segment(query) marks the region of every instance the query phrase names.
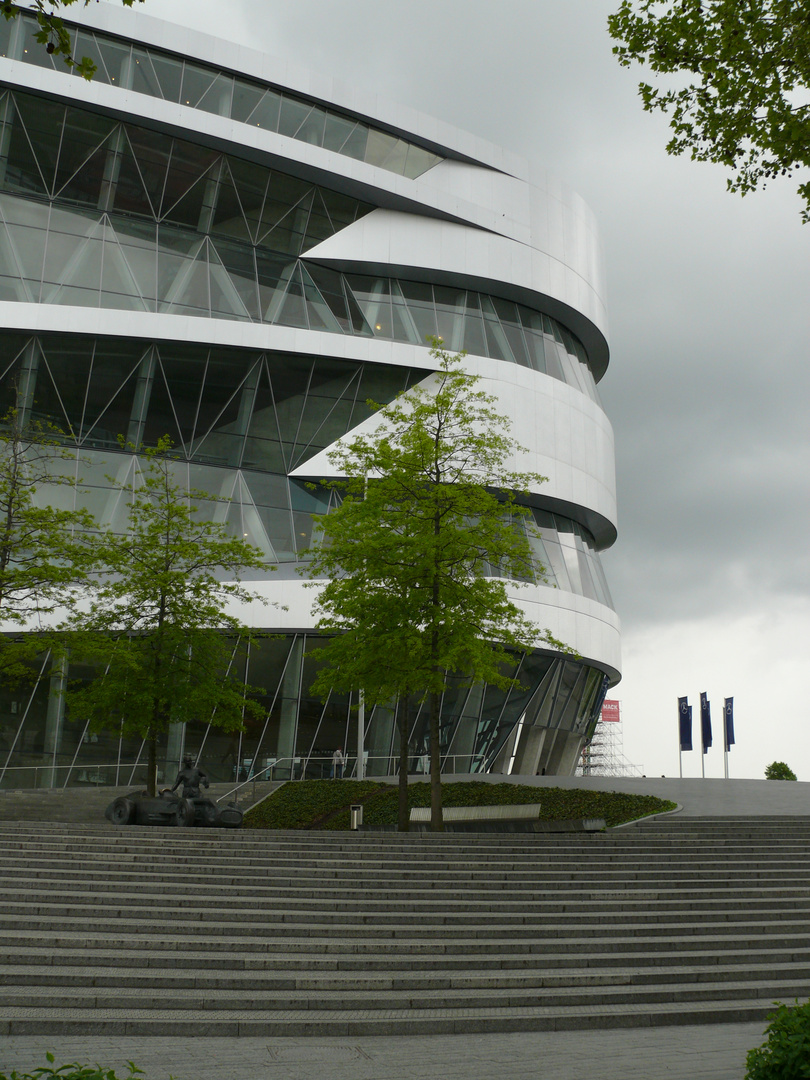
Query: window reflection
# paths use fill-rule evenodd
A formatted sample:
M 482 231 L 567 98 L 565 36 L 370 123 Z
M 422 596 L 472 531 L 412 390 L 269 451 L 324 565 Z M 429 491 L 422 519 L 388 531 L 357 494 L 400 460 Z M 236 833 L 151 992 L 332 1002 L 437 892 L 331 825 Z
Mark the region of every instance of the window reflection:
M 114 307 L 273 323 L 337 333 L 362 334 L 423 345 L 437 334 L 448 349 L 509 361 L 550 375 L 599 400 L 584 347 L 569 331 L 547 315 L 505 299 L 458 288 L 339 272 L 299 262 L 310 248 L 372 209 L 348 196 L 208 148 L 15 92 L 0 107 L 0 127 L 8 152 L 0 211 L 0 289 L 8 298 L 65 305 Z M 321 123 L 321 112 L 309 108 L 300 124 Z M 198 77 L 189 70 L 188 87 Z M 258 104 L 272 100 L 266 91 Z
M 443 160 L 440 155 L 290 93 L 278 91 L 255 82 L 150 47 L 129 44 L 96 31 L 75 28 L 74 54 L 94 56 L 97 68 L 94 80 L 226 117 L 334 151 L 413 179 Z M 53 57 L 34 39 L 39 27 L 33 18 L 22 13 L 17 20 L 0 25 L 0 55 L 67 74 L 69 70 Z

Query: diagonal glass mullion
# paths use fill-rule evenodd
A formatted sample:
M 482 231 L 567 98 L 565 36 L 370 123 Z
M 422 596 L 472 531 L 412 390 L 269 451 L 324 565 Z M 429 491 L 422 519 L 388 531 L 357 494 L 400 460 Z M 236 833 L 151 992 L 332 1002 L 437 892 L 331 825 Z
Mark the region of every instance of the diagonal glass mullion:
M 311 210 L 313 189 L 308 189 L 291 205 L 283 213 L 271 226 L 259 235 L 257 228 L 256 243 L 268 247 L 267 238 L 294 214 L 301 209 L 303 203 L 309 198 L 311 205 L 307 208 L 306 221 L 308 225 Z M 262 222 L 264 218 L 264 210 L 267 204 L 268 193 L 272 195 L 271 184 L 265 192 L 265 196 L 262 209 Z M 300 233 L 303 238 L 306 234 L 305 230 Z M 301 251 L 294 253 L 296 258 Z
M 199 405 L 197 416 L 195 420 L 195 428 L 192 440 L 192 456 L 198 452 L 203 442 L 215 429 L 233 401 L 246 389 L 249 379 L 256 373 L 257 363 L 249 367 L 241 381 L 236 385 L 231 395 L 225 402 L 219 412 L 202 434 L 198 434 L 196 426 L 199 419 Z M 200 402 L 202 401 L 205 384 L 205 376 L 201 387 Z M 210 355 L 206 367 L 206 376 L 210 362 Z
M 328 422 L 334 412 L 345 403 L 348 392 L 354 382 L 354 394 L 352 398 L 352 408 L 356 399 L 360 383 L 362 367 L 358 366 L 355 371 L 350 374 L 342 393 L 334 399 L 333 403 L 326 413 L 320 414 L 322 418 L 317 428 L 305 444 L 299 447 L 297 436 L 291 455 L 292 468 L 296 467 L 306 458 L 308 450 L 315 440 L 318 434 Z M 307 404 L 313 374 L 316 366 L 313 365 L 303 407 L 301 413 L 297 435 L 300 433 L 300 427 L 307 409 Z
M 165 206 L 161 205 L 160 220 L 163 221 L 169 219 L 172 213 L 194 190 L 199 185 L 208 183 L 214 177 L 214 173 L 218 167 L 219 161 L 217 160 L 210 165 L 190 183 L 174 201 L 169 205 Z M 171 161 L 167 173 L 167 181 L 171 171 Z M 166 192 L 165 184 L 163 197 L 165 200 Z
M 250 223 L 246 214 L 243 199 L 240 193 L 238 185 L 232 171 L 229 158 L 224 154 L 222 158 L 222 168 L 217 196 L 218 205 L 214 208 L 213 223 L 217 222 L 217 212 L 220 208 L 221 199 L 219 195 L 227 190 L 227 181 L 229 181 L 241 215 L 245 230 L 245 236 L 250 238 L 251 242 L 255 244 L 255 236 L 250 227 Z M 262 205 L 266 196 L 267 182 L 262 200 Z M 216 231 L 215 226 L 211 231 Z
M 54 197 L 58 197 L 65 188 L 69 186 L 76 176 L 83 170 L 94 155 L 108 144 L 111 140 L 121 128 L 121 124 L 116 124 L 99 142 L 88 151 L 78 167 L 74 169 L 61 185 L 57 189 L 56 184 L 56 175 L 58 174 L 62 148 L 61 143 L 55 172 L 54 187 Z M 63 138 L 65 128 L 63 126 Z M 112 147 L 108 147 L 108 152 L 111 148 Z
M 124 250 L 118 239 L 114 226 L 108 215 L 105 215 L 102 256 L 101 291 L 105 291 L 104 263 L 108 245 L 115 248 L 118 257 L 125 267 L 135 291 L 135 294 L 142 303 L 144 310 L 148 310 L 149 306 L 146 298 L 144 297 L 137 278 L 127 258 Z
M 291 468 L 290 459 L 286 452 L 285 443 L 283 437 L 283 432 L 278 413 L 278 408 L 269 365 L 266 354 L 262 358 L 265 376 L 270 392 L 270 398 L 273 410 L 274 419 L 278 435 L 280 452 L 284 466 L 285 472 L 288 474 Z M 290 505 L 290 527 L 291 531 L 290 536 L 294 535 L 292 520 L 292 511 Z
M 43 190 L 51 197 L 53 196 L 49 188 L 40 164 L 32 141 L 29 135 L 20 109 L 16 107 L 16 102 L 14 102 L 14 109 L 15 123 L 19 126 L 22 131 L 29 148 L 32 159 L 39 174 Z
M 306 220 L 299 234 L 301 238 L 299 249 L 295 253 L 299 258 L 306 244 L 309 226 L 313 211 L 316 189 L 313 188 L 310 194 L 308 207 L 306 209 Z M 298 206 L 305 201 L 302 199 Z
M 183 305 L 183 301 L 177 298 L 182 296 L 184 291 L 200 260 L 200 256 L 207 242 L 207 238 L 203 236 L 199 238 L 193 255 L 190 250 L 183 259 L 182 265 L 175 279 L 162 297 L 158 296 L 158 305 L 165 305 L 164 310 L 168 310 L 173 306 L 177 304 Z M 209 313 L 210 311 L 210 295 L 209 297 Z M 205 263 L 207 269 L 207 257 Z
M 159 346 L 155 351 L 156 352 L 157 368 L 159 370 L 168 403 L 171 409 L 175 427 L 178 436 L 182 441 L 183 431 L 183 427 L 180 422 L 175 406 L 170 384 L 164 368 Z M 187 443 L 181 442 L 179 448 L 183 450 L 186 456 L 190 457 Z M 174 451 L 177 447 L 173 447 Z
M 12 353 L 4 367 L 0 367 L 0 380 L 4 379 L 20 360 L 23 355 L 30 344 L 32 340 L 30 336 L 24 335 L 22 344 L 16 352 Z M 8 340 L 8 337 L 4 333 L 3 338 L 5 344 Z
M 293 468 L 293 463 L 296 457 L 296 451 L 304 414 L 306 410 L 308 397 L 312 386 L 312 382 L 315 369 L 315 362 L 313 358 L 307 377 L 307 384 L 304 393 L 304 399 L 299 414 L 294 437 L 290 444 L 289 459 L 289 468 Z M 279 431 L 281 435 L 281 427 Z
M 151 351 L 152 346 L 148 345 L 126 373 L 101 410 L 94 419 L 90 420 L 86 405 L 82 420 L 82 430 L 81 441 L 86 441 L 93 431 L 97 427 L 126 385 L 140 370 L 145 355 Z M 93 368 L 96 363 L 97 340 L 94 344 L 90 375 L 87 382 L 87 389 L 88 393 L 93 381 Z
M 24 268 L 15 242 L 8 228 L 2 213 L 2 208 L 0 204 L 0 269 L 2 265 L 2 255 L 4 246 L 8 257 L 9 265 L 8 269 L 15 272 L 18 285 L 23 291 L 24 301 L 33 302 L 33 296 L 24 272 Z
M 236 316 L 241 316 L 248 321 L 252 321 L 250 313 L 228 269 L 225 265 L 214 243 L 208 238 L 207 243 L 209 282 L 209 298 L 212 318 L 215 312 L 213 296 L 213 287 L 215 283 L 223 297 L 227 296 L 231 306 L 229 314 Z M 225 314 L 218 306 L 216 314 Z
M 321 211 L 328 221 L 333 234 L 338 231 L 341 226 L 336 226 L 329 211 L 329 210 L 320 188 L 315 188 L 316 196 L 320 203 Z
M 150 195 L 149 188 L 145 181 L 143 172 L 138 161 L 138 156 L 133 147 L 126 127 L 124 126 L 124 135 L 126 139 L 130 154 L 131 161 L 134 165 L 141 183 L 144 194 L 154 217 L 157 222 L 158 214 L 157 208 Z M 165 175 L 164 177 L 164 186 L 165 184 Z
M 49 282 L 50 290 L 48 297 L 41 302 L 60 303 L 59 296 L 60 292 L 72 288 L 84 288 L 83 284 L 76 286 L 76 281 L 82 282 L 84 275 L 75 273 L 81 267 L 87 253 L 92 252 L 92 243 L 103 243 L 104 232 L 103 219 L 105 215 L 99 215 L 84 235 L 74 237 L 77 242 L 67 263 L 62 265 L 59 282 Z M 99 260 L 97 289 L 86 289 L 88 293 L 97 292 L 97 307 L 100 300 L 102 277 L 100 260 Z M 55 230 L 50 229 L 48 245 L 55 239 Z M 49 257 L 46 247 L 46 264 Z M 43 295 L 46 284 L 43 279 Z

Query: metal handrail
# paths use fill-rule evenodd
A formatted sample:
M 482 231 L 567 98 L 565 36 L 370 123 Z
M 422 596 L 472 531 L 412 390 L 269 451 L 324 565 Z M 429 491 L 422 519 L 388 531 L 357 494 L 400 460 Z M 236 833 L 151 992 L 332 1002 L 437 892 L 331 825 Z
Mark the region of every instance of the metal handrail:
M 78 765 L 29 764 L 6 767 L 5 774 L 34 774 L 33 790 L 56 790 L 67 787 L 68 778 L 74 778 L 76 782 L 70 786 L 116 787 L 121 774 L 129 776 L 129 784 L 133 783 L 135 769 L 147 770 L 146 761 L 127 762 L 116 761 Z M 319 778 L 328 778 L 332 771 L 332 755 L 322 756 L 298 755 L 294 757 L 277 758 L 265 767 L 255 770 L 250 765 L 250 775 L 230 788 L 227 793 L 217 799 L 218 803 L 234 797 L 238 800 L 239 794 L 245 787 L 252 784 L 254 797 L 256 782 L 293 781 L 311 778 L 313 773 L 320 773 Z M 395 755 L 366 756 L 366 774 L 368 779 L 397 776 L 399 771 L 399 758 Z M 456 772 L 456 764 L 460 759 L 467 766 L 471 755 L 447 755 L 442 758 L 442 773 Z M 429 764 L 427 755 L 412 755 L 422 767 L 408 774 L 412 777 L 429 777 Z M 342 774 L 343 778 L 350 779 L 356 775 L 357 767 L 356 755 L 345 759 Z M 49 776 L 50 782 L 40 788 L 37 782 L 43 773 Z M 104 773 L 114 775 L 115 780 L 108 780 Z M 367 776 L 370 765 L 372 776 Z M 61 783 L 62 773 L 66 779 Z
M 79 773 L 77 785 L 86 784 L 98 787 L 115 787 L 121 784 L 104 779 L 92 779 L 93 775 L 97 777 L 103 769 L 111 771 L 118 777 L 120 773 L 129 771 L 130 778 L 137 768 L 148 769 L 145 761 L 131 763 L 116 761 L 112 762 L 91 763 L 81 766 L 72 765 L 34 764 L 5 767 L 3 775 L 11 773 L 28 773 L 33 772 L 35 781 L 34 788 L 38 790 L 53 790 L 67 787 L 67 781 L 72 773 Z M 51 782 L 47 787 L 39 788 L 36 781 L 41 773 L 50 774 Z M 58 773 L 65 773 L 65 784 L 59 784 L 54 782 Z M 81 774 L 85 774 L 85 779 L 81 779 Z
M 293 782 L 307 778 L 307 772 L 310 767 L 319 765 L 332 772 L 332 756 L 318 757 L 299 755 L 301 756 L 280 758 L 253 773 L 252 766 L 250 775 L 216 800 L 218 803 L 230 798 L 237 804 L 240 792 L 249 785 L 253 785 L 252 798 L 256 797 L 256 782 L 275 782 L 277 778 L 284 782 Z M 365 757 L 366 779 L 380 779 L 384 776 L 395 777 L 399 775 L 399 757 L 394 755 L 382 755 Z M 442 759 L 442 773 L 455 773 L 458 759 L 469 761 L 470 755 L 444 755 Z M 429 778 L 429 759 L 427 755 L 410 755 L 419 759 L 425 768 L 409 773 L 409 777 L 420 777 Z M 357 761 L 356 757 L 345 759 L 342 778 L 349 779 L 356 775 Z M 368 766 L 376 762 L 388 762 L 386 772 L 375 772 L 369 775 Z M 278 771 L 290 774 L 279 778 L 274 775 Z M 447 768 L 448 763 L 452 764 L 452 768 Z M 300 771 L 295 767 L 301 765 Z

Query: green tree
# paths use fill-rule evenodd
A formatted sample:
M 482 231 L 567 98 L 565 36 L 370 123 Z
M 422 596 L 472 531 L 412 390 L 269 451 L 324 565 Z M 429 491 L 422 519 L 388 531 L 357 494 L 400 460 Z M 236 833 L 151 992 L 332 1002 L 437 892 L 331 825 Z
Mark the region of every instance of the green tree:
M 727 187 L 744 195 L 777 176 L 789 175 L 810 165 L 810 0 L 625 0 L 608 21 L 610 35 L 620 43 L 613 50 L 623 67 L 639 61 L 659 75 L 676 75 L 677 85 L 661 90 L 643 82 L 638 86 L 645 110 L 668 113 L 673 134 L 666 150 L 673 155 L 689 151 L 693 160 L 716 162 L 733 171 Z M 803 182 L 797 189 L 804 202 L 803 222 L 810 220 L 810 182 Z
M 534 625 L 508 596 L 507 585 L 534 580 L 544 569 L 534 564 L 526 530 L 528 510 L 516 501 L 545 478 L 511 470 L 508 461 L 520 448 L 507 433 L 507 420 L 494 409 L 494 397 L 477 388 L 478 379 L 460 369 L 461 356 L 451 357 L 432 339 L 438 371 L 430 388 L 414 387 L 381 411 L 381 427 L 338 448 L 330 458 L 343 479 L 330 484 L 344 494 L 339 509 L 315 519 L 323 535 L 309 571 L 312 576 L 330 579 L 317 587 L 318 630 L 333 636 L 323 650 L 324 664 L 313 687 L 317 693 L 363 688 L 367 704 L 396 702 L 401 734 L 400 782 L 406 783 L 408 748 L 403 707 L 408 697 L 429 704 L 431 829 L 442 830 L 439 711 L 449 674 L 458 673 L 505 688 L 514 686 L 514 654 L 542 644 L 563 648 L 550 634 Z
M 29 632 L 52 629 L 54 617 L 77 602 L 77 586 L 86 586 L 97 559 L 93 541 L 94 520 L 87 510 L 73 509 L 76 465 L 75 454 L 64 447 L 60 432 L 38 423 L 25 423 L 16 409 L 11 409 L 0 422 L 0 622 L 4 632 L 0 637 L 0 676 L 5 682 L 31 678 L 30 662 L 43 648 L 44 639 Z M 59 509 L 58 502 L 68 504 Z
M 788 765 L 782 762 L 774 762 L 766 767 L 765 774 L 766 779 L 773 780 L 778 780 L 797 781 L 797 776 Z
M 202 518 L 199 503 L 212 499 L 207 493 L 187 489 L 173 480 L 169 438 L 162 438 L 154 448 L 141 449 L 144 465 L 140 484 L 129 488 L 108 477 L 127 499 L 129 525 L 125 534 L 108 533 L 99 539 L 98 554 L 103 569 L 86 612 L 77 612 L 66 626 L 71 655 L 95 664 L 101 674 L 86 686 L 69 691 L 70 706 L 88 718 L 96 728 L 111 726 L 145 739 L 148 747 L 148 790 L 156 792 L 157 739 L 173 723 L 205 718 L 227 731 L 240 729 L 246 711 L 258 716 L 261 710 L 230 663 L 233 647 L 229 637 L 247 640 L 251 634 L 239 619 L 226 610 L 228 604 L 258 602 L 258 597 L 241 586 L 240 576 L 247 569 L 266 568 L 259 550 L 228 534 L 224 524 Z
M 797 998 L 794 1007 L 779 1002 L 775 1011 L 769 1014 L 766 1030 L 767 1039 L 761 1046 L 750 1051 L 747 1055 L 745 1080 L 806 1080 L 809 1074 L 808 1065 L 810 1061 L 810 1001 L 800 1005 Z
M 95 74 L 97 67 L 92 58 L 84 57 L 78 60 L 74 57 L 70 32 L 59 15 L 59 10 L 74 3 L 88 6 L 92 0 L 32 0 L 31 5 L 21 5 L 11 0 L 0 0 L 0 10 L 7 21 L 18 16 L 21 11 L 32 12 L 36 17 L 40 27 L 35 39 L 51 54 L 62 57 L 66 65 L 88 80 Z M 124 6 L 132 7 L 136 0 L 120 0 Z

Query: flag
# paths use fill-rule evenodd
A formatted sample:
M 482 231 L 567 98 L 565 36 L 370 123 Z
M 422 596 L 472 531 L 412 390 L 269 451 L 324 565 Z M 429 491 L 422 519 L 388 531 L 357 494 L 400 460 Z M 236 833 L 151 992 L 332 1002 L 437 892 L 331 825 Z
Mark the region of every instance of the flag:
M 733 717 L 733 697 L 731 698 L 726 698 L 724 704 L 724 723 L 725 745 L 726 752 L 735 743 Z
M 703 749 L 704 755 L 712 745 L 712 735 L 710 709 L 710 704 L 708 700 L 707 692 L 700 693 L 701 725 Z
M 687 697 L 678 697 L 679 723 L 680 751 L 690 751 L 693 749 L 692 740 L 692 711 L 688 703 Z

